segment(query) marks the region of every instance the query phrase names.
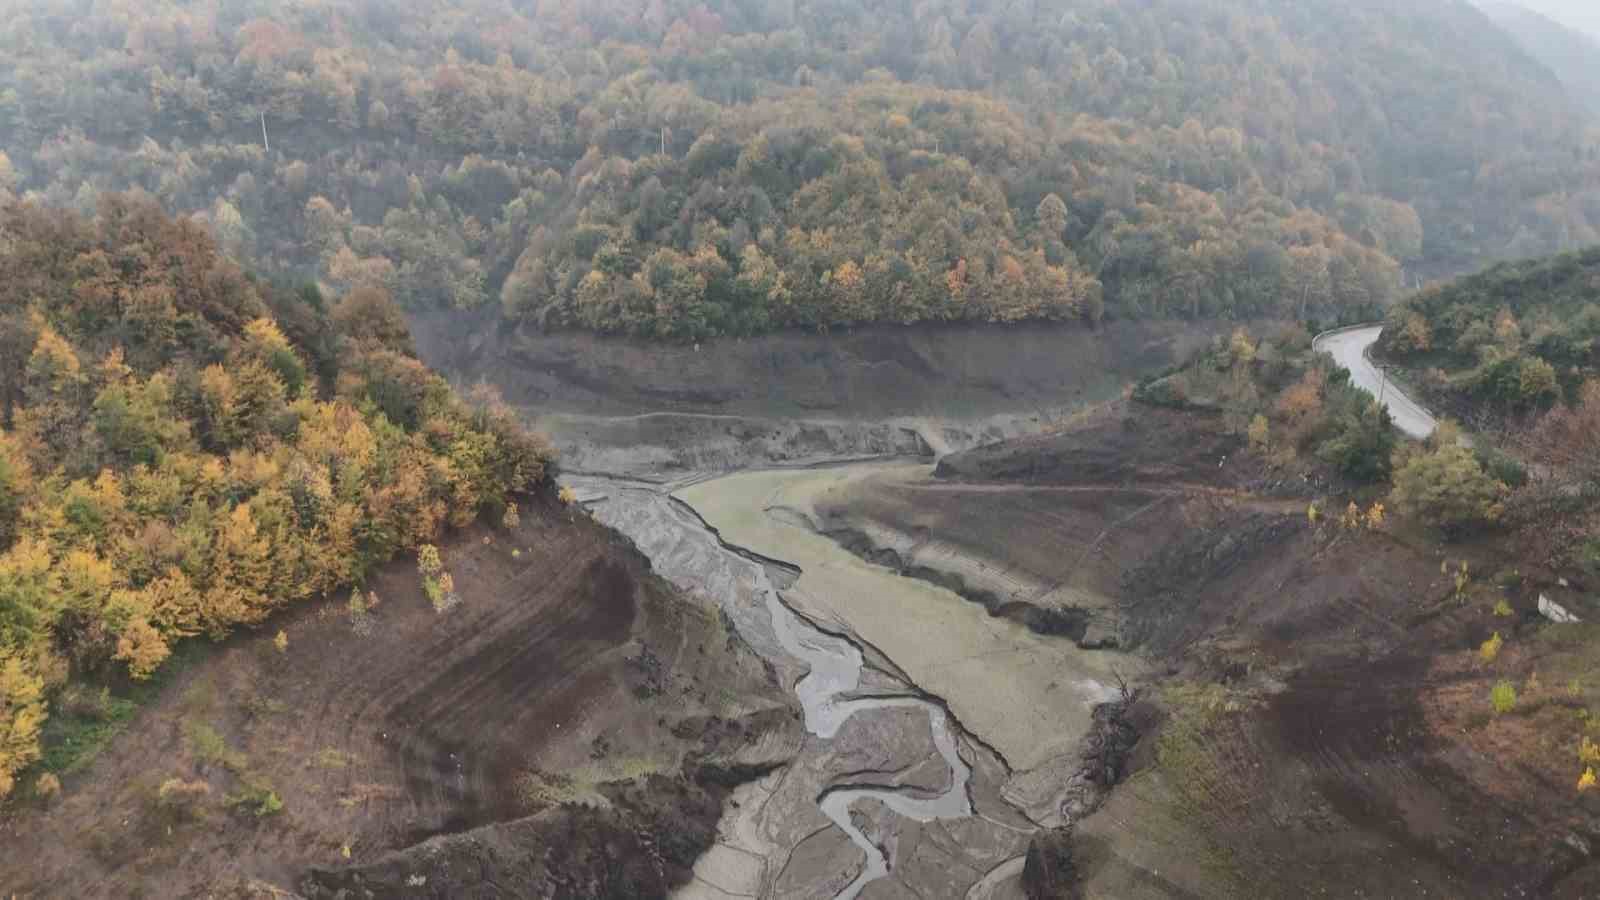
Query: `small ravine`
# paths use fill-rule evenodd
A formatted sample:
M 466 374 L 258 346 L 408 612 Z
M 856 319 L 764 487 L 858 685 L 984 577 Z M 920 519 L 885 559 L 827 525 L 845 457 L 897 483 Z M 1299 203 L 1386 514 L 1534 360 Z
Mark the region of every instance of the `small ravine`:
M 786 605 L 768 567 L 782 566 L 728 546 L 688 506 L 670 496 L 671 486 L 596 477 L 573 477 L 566 480 L 599 521 L 632 539 L 649 558 L 657 572 L 683 590 L 711 595 L 740 629 L 742 636 L 766 656 L 779 651 L 790 659 L 772 661 L 799 665 L 806 671 L 792 687 L 803 708 L 806 731 L 823 740 L 831 739 L 852 716 L 889 708 L 914 708 L 926 711 L 935 747 L 951 770 L 950 788 L 931 799 L 891 786 L 853 785 L 824 792 L 818 799 L 819 808 L 866 854 L 866 866 L 836 897 L 853 900 L 868 884 L 889 874 L 890 859 L 853 821 L 850 807 L 859 800 L 875 799 L 899 815 L 923 822 L 971 817 L 973 810 L 967 790 L 972 768 L 959 756 L 957 736 L 943 707 L 914 695 L 863 698 L 852 696 L 860 686 L 864 660 L 861 648 L 845 638 L 825 633 Z M 738 582 L 748 583 L 765 602 L 759 610 L 741 599 Z

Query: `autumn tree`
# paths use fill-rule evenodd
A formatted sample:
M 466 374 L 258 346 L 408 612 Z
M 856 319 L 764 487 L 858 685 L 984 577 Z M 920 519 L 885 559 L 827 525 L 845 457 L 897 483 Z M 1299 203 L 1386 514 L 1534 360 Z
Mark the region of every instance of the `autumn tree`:
M 1600 490 L 1600 380 L 1591 380 L 1582 385 L 1576 404 L 1559 406 L 1544 415 L 1523 441 L 1527 449 L 1540 466 L 1543 477 L 1587 493 Z
M 1065 233 L 1068 220 L 1068 209 L 1064 201 L 1055 193 L 1049 193 L 1041 200 L 1035 213 L 1037 222 L 1045 238 L 1050 241 L 1060 241 Z
M 332 312 L 332 322 L 347 339 L 360 343 L 370 343 L 382 348 L 405 354 L 414 352 L 409 328 L 402 312 L 388 293 L 378 288 L 362 287 L 351 291 L 336 304 Z
M 55 235 L 55 245 L 0 244 L 0 268 L 30 259 L 29 310 L 11 341 L 15 428 L 0 430 L 0 794 L 10 789 L 15 773 L 37 758 L 47 690 L 73 673 L 123 666 L 133 679 L 149 678 L 166 662 L 177 642 L 203 633 L 219 639 L 241 625 L 256 624 L 286 604 L 347 587 L 389 558 L 436 539 L 446 525 L 464 526 L 481 514 L 503 517 L 511 495 L 547 487 L 553 456 L 545 442 L 524 432 L 509 409 L 489 398 L 456 396 L 447 382 L 408 354 L 404 323 L 385 296 L 353 295 L 339 309 L 340 348 L 324 378 L 312 378 L 305 361 L 335 327 L 315 295 L 236 278 L 204 233 L 161 218 L 144 205 L 113 199 L 92 225 L 30 209 L 0 211 L 0 219 Z M 163 309 L 130 325 L 131 306 L 147 302 Z M 169 315 L 184 326 L 165 333 L 142 328 Z M 286 329 L 268 310 L 286 310 L 299 317 Z M 49 271 L 47 261 L 60 253 L 73 265 Z M 454 603 L 453 587 L 442 573 L 443 598 Z M 0 281 L 0 294 L 23 289 Z

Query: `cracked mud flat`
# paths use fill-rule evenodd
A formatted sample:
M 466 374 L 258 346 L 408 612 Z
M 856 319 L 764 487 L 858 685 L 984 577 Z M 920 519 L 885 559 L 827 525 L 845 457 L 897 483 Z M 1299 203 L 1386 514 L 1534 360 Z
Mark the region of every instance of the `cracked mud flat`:
M 720 826 L 718 844 L 696 865 L 695 880 L 678 897 L 1022 896 L 1017 882 L 1028 841 L 1039 827 L 1061 825 L 1060 803 L 1096 705 L 1115 699 L 1110 654 L 1087 655 L 1067 642 L 1040 637 L 1015 624 L 996 620 L 951 592 L 867 564 L 807 527 L 810 497 L 899 465 L 880 463 L 847 467 L 750 473 L 691 485 L 681 489 L 616 479 L 575 477 L 568 480 L 598 520 L 632 538 L 663 576 L 717 606 L 801 700 L 808 737 L 791 765 L 735 792 Z

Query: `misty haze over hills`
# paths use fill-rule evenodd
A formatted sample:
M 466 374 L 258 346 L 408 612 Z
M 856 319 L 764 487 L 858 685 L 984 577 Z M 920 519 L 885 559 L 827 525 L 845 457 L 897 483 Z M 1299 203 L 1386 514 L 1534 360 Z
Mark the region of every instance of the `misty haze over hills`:
M 1514 4 L 1538 13 L 1564 25 L 1584 32 L 1596 40 L 1600 40 L 1600 5 L 1590 0 L 1512 0 Z
M 1501 0 L 1486 0 L 1480 5 L 1484 12 L 1511 36 L 1523 50 L 1550 69 L 1561 81 L 1570 95 L 1593 111 L 1600 111 L 1600 39 L 1523 6 Z

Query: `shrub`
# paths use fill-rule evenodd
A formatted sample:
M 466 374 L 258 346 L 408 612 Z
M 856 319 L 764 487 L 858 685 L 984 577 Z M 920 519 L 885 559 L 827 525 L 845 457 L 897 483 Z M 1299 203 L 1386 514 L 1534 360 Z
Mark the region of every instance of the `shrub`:
M 1485 662 L 1493 662 L 1498 656 L 1503 646 L 1504 641 L 1498 631 L 1493 634 L 1491 638 L 1482 644 L 1479 651 L 1481 659 Z
M 277 794 L 272 791 L 268 791 L 257 806 L 255 813 L 258 818 L 278 814 L 283 808 L 283 803 Z
M 1267 449 L 1269 445 L 1270 431 L 1269 423 L 1265 416 L 1257 414 L 1252 420 L 1247 433 L 1248 439 L 1252 450 L 1259 453 Z
M 46 772 L 39 776 L 35 783 L 34 791 L 36 796 L 45 801 L 52 800 L 60 794 L 62 787 L 59 779 L 54 773 Z
M 428 592 L 429 598 L 436 612 L 441 613 L 447 612 L 459 604 L 460 598 L 456 591 L 452 575 L 448 572 L 444 572 L 435 580 L 425 582 L 425 588 Z
M 1373 531 L 1380 530 L 1386 522 L 1386 511 L 1385 506 L 1381 503 L 1374 503 L 1365 516 L 1365 524 L 1368 529 Z
M 418 564 L 419 572 L 425 577 L 437 577 L 443 568 L 442 559 L 437 547 L 431 544 L 426 544 L 418 549 Z
M 1181 409 L 1188 408 L 1190 395 L 1188 379 L 1179 373 L 1141 385 L 1134 391 L 1133 400 L 1153 406 Z
M 370 610 L 376 603 L 376 592 L 371 593 L 364 599 L 358 590 L 352 590 L 347 606 L 353 634 L 365 638 L 372 634 L 374 623 Z M 425 578 L 425 587 L 427 582 Z
M 161 784 L 157 793 L 157 803 L 160 808 L 173 818 L 182 821 L 190 821 L 200 818 L 203 813 L 203 803 L 212 791 L 209 785 L 203 779 L 190 782 L 175 777 L 168 779 Z
M 250 783 L 240 793 L 227 795 L 226 802 L 237 810 L 249 812 L 257 818 L 266 818 L 280 813 L 284 807 L 282 800 L 271 787 L 261 783 Z
M 1379 482 L 1388 477 L 1396 441 L 1392 419 L 1388 411 L 1365 394 L 1347 386 L 1337 388 L 1339 398 L 1337 411 L 1330 418 L 1325 437 L 1320 443 L 1316 452 L 1319 459 L 1336 467 L 1347 477 L 1366 483 Z
M 1491 692 L 1491 703 L 1494 710 L 1497 714 L 1504 714 L 1513 710 L 1517 701 L 1517 696 L 1515 688 L 1509 680 L 1501 680 L 1495 684 Z
M 1433 451 L 1414 456 L 1395 474 L 1391 502 L 1404 513 L 1450 533 L 1497 521 L 1503 511 L 1502 501 L 1508 489 L 1485 473 L 1470 451 L 1455 444 L 1447 444 Z
M 1425 317 L 1413 312 L 1406 319 L 1393 342 L 1395 349 L 1403 353 L 1426 352 L 1432 348 L 1432 332 Z
M 1487 363 L 1474 379 L 1472 389 L 1475 395 L 1510 409 L 1524 409 L 1547 408 L 1560 397 L 1559 382 L 1554 368 L 1547 361 L 1535 356 L 1504 356 Z
M 186 724 L 185 731 L 195 756 L 204 762 L 219 764 L 232 771 L 239 772 L 245 770 L 245 759 L 243 755 L 229 747 L 225 739 L 213 728 L 206 724 L 192 721 Z
M 1475 448 L 1475 457 L 1482 468 L 1489 476 L 1511 488 L 1520 488 L 1526 485 L 1529 479 L 1527 471 L 1521 462 L 1509 455 L 1493 447 L 1484 446 Z

